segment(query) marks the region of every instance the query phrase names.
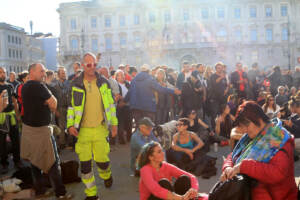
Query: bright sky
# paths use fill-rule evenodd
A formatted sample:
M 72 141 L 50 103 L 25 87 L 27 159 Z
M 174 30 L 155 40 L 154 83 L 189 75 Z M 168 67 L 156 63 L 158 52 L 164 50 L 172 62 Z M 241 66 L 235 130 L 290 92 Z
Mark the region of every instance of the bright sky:
M 37 32 L 50 33 L 56 36 L 59 36 L 59 15 L 56 10 L 59 6 L 60 3 L 67 2 L 71 2 L 75 0 L 0 0 L 0 22 L 4 22 L 10 24 L 24 28 L 26 32 L 30 33 L 30 27 L 29 23 L 31 19 L 33 22 L 33 33 Z

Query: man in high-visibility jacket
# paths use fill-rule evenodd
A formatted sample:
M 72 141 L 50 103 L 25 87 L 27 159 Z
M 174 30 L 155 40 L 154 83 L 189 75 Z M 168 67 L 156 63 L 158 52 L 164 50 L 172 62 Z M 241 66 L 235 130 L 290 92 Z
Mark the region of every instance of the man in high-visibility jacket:
M 70 97 L 67 116 L 67 124 L 68 132 L 78 138 L 75 148 L 75 150 L 79 157 L 81 168 L 82 181 L 86 187 L 85 192 L 86 196 L 86 200 L 96 200 L 100 198 L 97 195 L 97 189 L 94 174 L 92 170 L 92 159 L 94 159 L 98 168 L 99 175 L 104 181 L 105 187 L 110 188 L 113 182 L 109 159 L 108 155 L 110 151 L 108 140 L 109 130 L 110 129 L 113 137 L 115 137 L 117 132 L 117 127 L 118 121 L 116 115 L 116 109 L 109 84 L 107 80 L 96 72 L 96 57 L 91 53 L 86 53 L 83 58 L 82 63 L 84 70 L 71 84 Z

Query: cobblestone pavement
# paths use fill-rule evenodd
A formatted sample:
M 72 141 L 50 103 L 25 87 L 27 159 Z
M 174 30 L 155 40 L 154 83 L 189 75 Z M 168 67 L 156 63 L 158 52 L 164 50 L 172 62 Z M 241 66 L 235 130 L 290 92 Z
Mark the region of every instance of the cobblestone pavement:
M 133 177 L 129 166 L 130 154 L 130 148 L 128 144 L 126 145 L 118 145 L 114 146 L 112 151 L 110 155 L 112 165 L 112 169 L 114 181 L 112 188 L 108 189 L 105 188 L 103 182 L 97 175 L 97 171 L 98 170 L 94 169 L 99 194 L 101 200 L 139 200 L 138 185 L 138 178 Z M 207 180 L 207 179 L 198 178 L 199 184 L 199 192 L 209 192 L 210 188 L 215 184 L 218 179 L 220 175 L 221 168 L 223 161 L 223 156 L 226 156 L 230 151 L 228 147 L 219 147 L 218 152 L 210 152 L 209 154 L 218 158 L 217 162 L 218 174 L 215 176 Z M 81 183 L 67 185 L 67 190 L 75 195 L 74 200 L 82 200 L 85 198 L 84 191 L 84 185 Z M 75 153 L 67 150 L 63 151 L 61 156 L 63 161 L 74 159 L 78 159 Z M 295 163 L 295 176 L 300 176 L 300 161 Z M 46 200 L 53 200 L 56 198 L 52 197 Z

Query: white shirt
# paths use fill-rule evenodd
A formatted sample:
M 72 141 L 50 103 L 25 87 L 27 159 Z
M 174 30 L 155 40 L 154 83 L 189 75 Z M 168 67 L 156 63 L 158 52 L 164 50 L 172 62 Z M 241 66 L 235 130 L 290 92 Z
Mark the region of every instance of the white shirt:
M 128 90 L 126 86 L 124 85 L 126 84 L 119 83 L 120 86 L 122 91 L 122 97 L 124 98 L 128 92 Z
M 269 108 L 267 108 L 266 115 L 270 117 L 271 119 L 275 117 L 276 117 L 276 113 L 280 110 L 280 108 L 276 103 L 276 110 L 274 111 L 273 109 Z

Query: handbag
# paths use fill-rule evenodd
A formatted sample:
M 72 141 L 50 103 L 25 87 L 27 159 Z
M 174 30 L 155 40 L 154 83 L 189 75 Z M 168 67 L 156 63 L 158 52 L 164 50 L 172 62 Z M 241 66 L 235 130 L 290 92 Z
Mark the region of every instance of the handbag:
M 246 175 L 239 174 L 230 179 L 229 179 L 223 182 L 219 181 L 212 188 L 209 193 L 209 200 L 251 200 L 251 191 L 252 185 L 253 187 L 256 182 L 257 181 L 253 179 Z

